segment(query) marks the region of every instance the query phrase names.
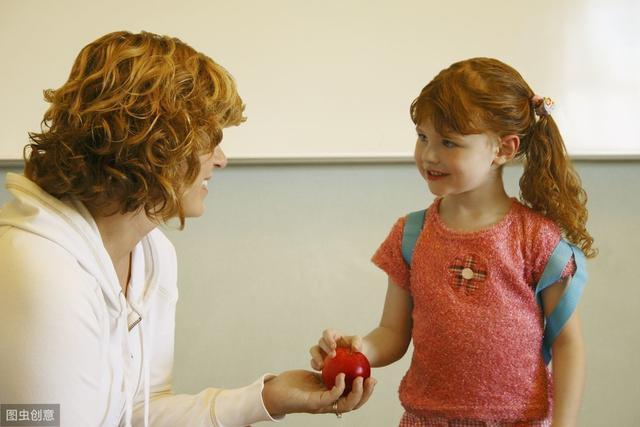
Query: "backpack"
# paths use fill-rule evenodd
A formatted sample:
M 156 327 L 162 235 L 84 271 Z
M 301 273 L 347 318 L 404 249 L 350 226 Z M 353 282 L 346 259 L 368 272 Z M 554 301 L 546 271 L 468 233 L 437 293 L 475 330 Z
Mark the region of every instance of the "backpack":
M 548 318 L 545 319 L 542 348 L 545 364 L 549 364 L 552 358 L 551 350 L 553 343 L 574 311 L 585 287 L 587 279 L 585 265 L 586 261 L 583 253 L 579 248 L 563 239 L 561 239 L 551 254 L 535 290 L 535 296 L 539 306 L 543 311 L 543 304 L 541 296 L 542 291 L 559 280 L 566 265 L 573 255 L 576 265 L 576 270 L 568 284 L 560 300 Z M 404 259 L 410 269 L 416 243 L 422 231 L 426 210 L 421 210 L 408 214 L 404 225 L 401 250 Z

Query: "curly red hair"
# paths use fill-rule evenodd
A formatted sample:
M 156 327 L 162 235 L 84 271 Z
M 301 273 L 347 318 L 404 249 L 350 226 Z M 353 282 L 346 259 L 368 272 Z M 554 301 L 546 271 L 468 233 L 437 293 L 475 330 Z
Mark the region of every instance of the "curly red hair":
M 507 135 L 519 135 L 521 143 L 517 157 L 522 158 L 524 163 L 524 171 L 520 181 L 520 197 L 525 204 L 556 222 L 561 228 L 567 239 L 581 248 L 587 257 L 594 257 L 598 252 L 592 247 L 593 239 L 586 229 L 588 213 L 586 207 L 587 197 L 580 180 L 568 157 L 562 137 L 554 120 L 549 114 L 537 118 L 532 100 L 534 92 L 515 69 L 497 60 L 489 58 L 473 58 L 458 62 L 443 70 L 425 87 L 411 105 L 410 112 L 413 122 L 417 124 L 428 118 L 440 135 L 460 134 L 464 135 L 492 132 L 501 137 Z
M 149 33 L 114 32 L 103 36 L 82 49 L 76 59 L 67 82 L 60 89 L 44 91 L 45 100 L 51 104 L 44 116 L 41 133 L 29 133 L 31 142 L 24 149 L 25 175 L 55 197 L 73 196 L 102 214 L 134 212 L 143 209 L 149 217 L 164 221 L 176 216 L 184 228 L 184 214 L 180 198 L 200 172 L 199 155 L 213 151 L 222 138 L 223 128 L 244 122 L 244 106 L 232 77 L 223 67 L 178 39 Z

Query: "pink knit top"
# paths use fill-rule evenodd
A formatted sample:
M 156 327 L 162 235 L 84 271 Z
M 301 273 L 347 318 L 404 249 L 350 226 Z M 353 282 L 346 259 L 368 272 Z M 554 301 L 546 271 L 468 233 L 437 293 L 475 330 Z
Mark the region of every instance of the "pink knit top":
M 560 228 L 551 221 L 514 200 L 509 212 L 500 222 L 483 231 L 463 232 L 449 229 L 437 214 L 441 198 L 436 200 L 426 212 L 424 228 L 415 246 L 411 270 L 404 261 L 400 250 L 405 217 L 400 218 L 373 257 L 373 262 L 386 272 L 394 282 L 411 293 L 414 303 L 412 332 L 414 351 L 411 366 L 400 384 L 400 401 L 407 411 L 421 417 L 458 419 L 520 421 L 548 419 L 551 412 L 551 378 L 544 363 L 541 351 L 543 327 L 543 316 L 534 295 L 535 287 L 553 250 L 561 237 Z M 563 275 L 571 274 L 573 268 L 569 262 Z

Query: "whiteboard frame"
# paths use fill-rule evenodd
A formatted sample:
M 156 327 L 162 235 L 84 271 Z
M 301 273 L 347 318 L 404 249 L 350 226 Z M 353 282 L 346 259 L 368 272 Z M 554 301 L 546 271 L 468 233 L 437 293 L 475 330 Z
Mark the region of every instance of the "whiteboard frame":
M 266 165 L 338 165 L 361 164 L 410 164 L 414 162 L 413 156 L 408 155 L 388 155 L 384 156 L 350 156 L 304 157 L 274 157 L 270 158 L 244 157 L 228 158 L 229 165 L 253 165 L 257 166 Z M 587 154 L 569 155 L 573 162 L 581 162 L 598 163 L 603 162 L 640 162 L 640 154 L 605 154 L 599 155 Z M 20 159 L 0 159 L 0 168 L 6 169 L 23 167 L 24 162 Z

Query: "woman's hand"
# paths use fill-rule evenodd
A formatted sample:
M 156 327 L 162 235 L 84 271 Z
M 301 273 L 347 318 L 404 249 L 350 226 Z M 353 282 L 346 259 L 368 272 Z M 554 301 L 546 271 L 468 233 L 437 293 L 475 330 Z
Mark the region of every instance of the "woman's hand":
M 346 347 L 358 352 L 362 352 L 363 342 L 362 338 L 356 335 L 352 336 L 345 336 L 339 331 L 329 329 L 322 332 L 322 336 L 319 340 L 317 345 L 310 348 L 311 362 L 311 367 L 316 370 L 321 371 L 324 365 L 324 360 L 327 356 L 331 357 L 335 357 L 336 354 L 335 349 L 338 347 Z
M 274 417 L 285 415 L 291 413 L 310 413 L 314 414 L 329 413 L 344 413 L 357 409 L 365 403 L 372 394 L 376 381 L 371 377 L 364 381 L 362 377 L 356 378 L 353 383 L 352 390 L 347 396 L 341 397 L 345 387 L 345 374 L 338 374 L 335 385 L 331 390 L 327 390 L 320 375 L 311 371 L 299 370 L 293 371 L 286 371 L 266 381 L 263 390 L 263 401 L 268 412 Z M 337 411 L 332 405 L 337 401 Z

